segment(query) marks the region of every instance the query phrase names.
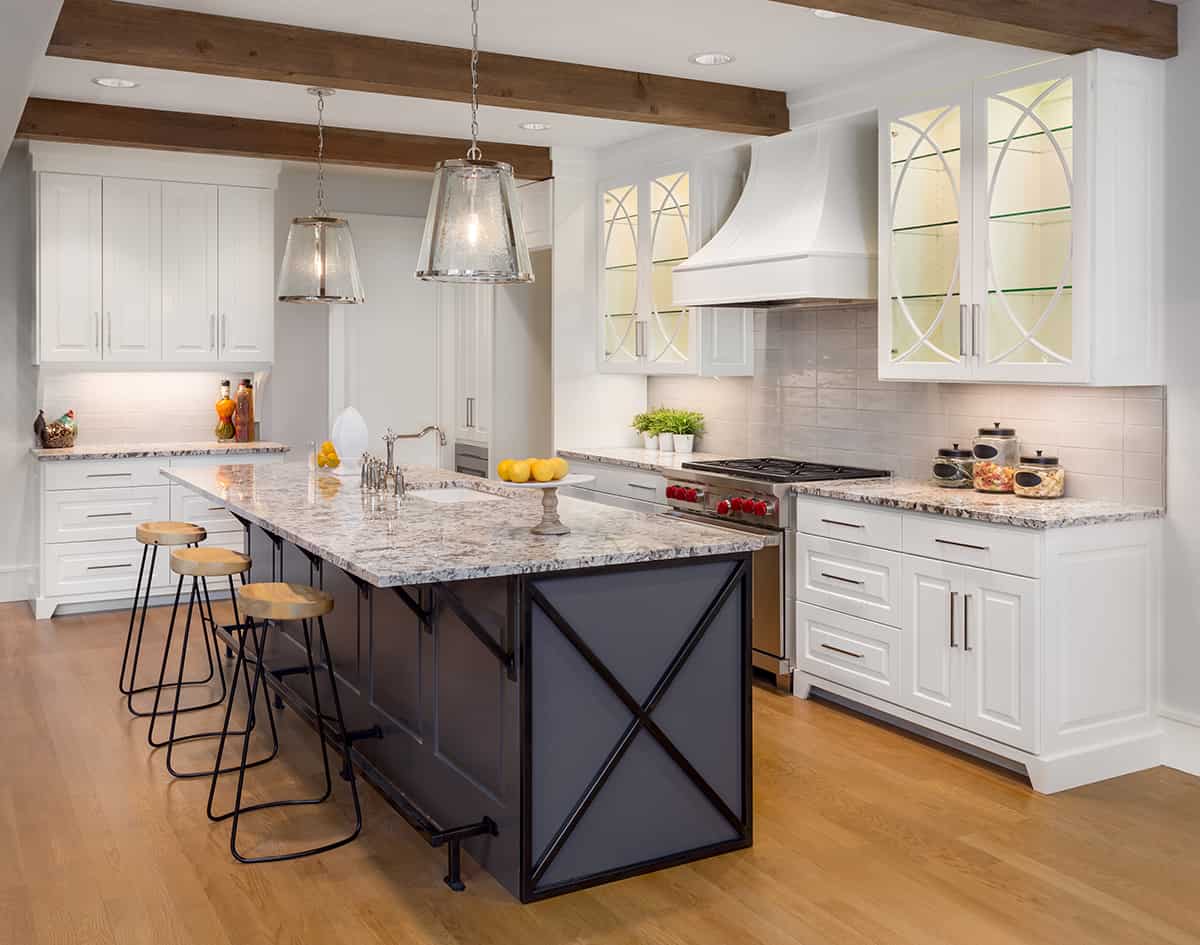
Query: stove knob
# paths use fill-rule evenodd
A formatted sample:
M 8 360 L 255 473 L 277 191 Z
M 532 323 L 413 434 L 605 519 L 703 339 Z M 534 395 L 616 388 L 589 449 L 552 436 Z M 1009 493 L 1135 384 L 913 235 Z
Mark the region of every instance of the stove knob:
M 759 500 L 753 504 L 753 511 L 756 516 L 765 516 L 767 512 L 767 505 L 765 501 Z
M 730 513 L 730 502 L 726 500 L 722 500 L 717 504 L 716 509 L 717 513 L 721 515 L 726 515 Z
M 738 512 L 742 512 L 744 505 L 744 500 L 740 497 L 734 497 L 730 503 L 733 511 Z

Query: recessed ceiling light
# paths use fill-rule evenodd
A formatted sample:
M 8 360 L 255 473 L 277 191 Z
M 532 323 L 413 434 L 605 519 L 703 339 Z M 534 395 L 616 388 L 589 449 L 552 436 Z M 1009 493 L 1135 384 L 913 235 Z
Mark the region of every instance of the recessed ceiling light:
M 822 18 L 837 18 L 845 15 L 845 14 L 838 12 L 822 9 L 814 9 L 812 11 L 815 16 Z
M 551 125 L 549 123 L 534 121 L 520 123 L 519 127 L 524 130 L 531 131 L 544 131 L 550 129 Z
M 722 52 L 705 52 L 693 55 L 689 57 L 689 61 L 695 64 L 705 66 L 715 66 L 727 64 L 733 62 L 736 57 Z
M 129 89 L 138 87 L 139 83 L 128 79 L 115 77 L 98 77 L 92 79 L 93 84 L 107 88 L 118 89 Z

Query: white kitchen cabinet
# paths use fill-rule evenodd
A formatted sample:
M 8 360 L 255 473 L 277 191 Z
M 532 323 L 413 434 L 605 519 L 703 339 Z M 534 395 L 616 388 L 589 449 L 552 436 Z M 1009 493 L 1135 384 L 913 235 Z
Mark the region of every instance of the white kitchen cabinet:
M 456 440 L 483 446 L 488 446 L 492 403 L 492 387 L 493 323 L 495 296 L 493 287 L 450 284 L 439 285 L 439 305 L 444 315 L 442 322 L 453 326 L 454 342 L 454 435 Z
M 218 346 L 220 359 L 228 361 L 272 361 L 273 354 L 275 292 L 273 192 L 267 189 L 221 186 L 218 195 L 219 289 Z
M 732 148 L 689 166 L 675 167 L 651 175 L 626 177 L 601 185 L 599 199 L 599 370 L 604 373 L 628 373 L 652 375 L 693 374 L 732 376 L 753 374 L 753 311 L 740 309 L 694 309 L 673 304 L 672 271 L 713 235 L 737 202 L 745 176 L 746 154 Z
M 200 362 L 217 360 L 218 274 L 218 189 L 215 185 L 168 182 L 163 184 L 163 218 L 162 239 L 163 251 L 162 328 L 164 361 Z
M 101 360 L 102 262 L 102 182 L 100 177 L 76 174 L 46 173 L 37 176 L 37 304 L 39 357 L 41 361 L 91 362 Z
M 517 189 L 528 248 L 532 251 L 550 248 L 553 244 L 553 179 L 523 183 Z
M 105 360 L 120 362 L 156 362 L 162 360 L 163 273 L 162 266 L 162 182 L 136 179 L 105 178 L 103 182 L 103 348 Z
M 1162 383 L 1162 227 L 1163 187 L 1162 64 L 1114 53 L 1091 52 L 887 104 L 880 111 L 880 247 L 879 370 L 880 378 L 1136 385 Z
M 906 557 L 904 563 L 904 628 L 907 633 L 907 645 L 903 647 L 903 697 L 905 704 L 926 715 L 954 724 L 961 724 L 963 718 L 962 701 L 962 666 L 956 655 L 961 643 L 956 637 L 955 619 L 961 594 L 961 567 Z

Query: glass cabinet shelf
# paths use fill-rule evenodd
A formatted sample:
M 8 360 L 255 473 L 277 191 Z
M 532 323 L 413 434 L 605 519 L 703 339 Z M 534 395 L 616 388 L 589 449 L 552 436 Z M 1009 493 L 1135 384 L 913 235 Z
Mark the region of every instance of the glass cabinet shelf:
M 1058 285 L 1053 286 L 1024 287 L 1016 288 L 994 289 L 988 289 L 988 295 L 996 295 L 1000 294 L 1007 295 L 1034 295 L 1038 294 L 1051 295 L 1060 291 Z M 1061 287 L 1063 292 L 1071 292 L 1072 286 L 1068 284 Z
M 922 294 L 916 294 L 900 296 L 894 295 L 890 296 L 892 301 L 910 301 L 934 299 L 947 298 L 955 298 L 959 297 L 959 292 L 956 291 L 951 293 L 941 292 Z
M 890 164 L 897 166 L 910 162 L 925 160 L 938 157 L 939 152 L 933 151 L 924 151 L 909 157 L 893 160 Z M 1015 142 L 1045 136 L 1048 132 L 1039 130 L 1013 136 L 1011 140 Z M 1073 126 L 1069 124 L 1050 128 L 1049 133 L 1055 135 L 1062 135 L 1073 131 Z M 998 138 L 987 142 L 990 147 L 1001 147 L 1010 139 L 1004 138 Z M 955 147 L 943 149 L 939 154 L 944 155 L 957 154 L 962 148 Z M 1063 147 L 1069 149 L 1073 146 L 1069 139 L 1061 143 Z
M 1071 223 L 1071 205 L 1053 207 L 995 213 L 989 216 L 989 220 L 1002 220 L 1043 215 L 1053 215 L 1050 219 L 1028 222 L 1036 224 Z
M 947 220 L 937 222 L 896 227 L 891 231 L 894 233 L 906 233 L 952 226 L 958 226 L 959 220 Z

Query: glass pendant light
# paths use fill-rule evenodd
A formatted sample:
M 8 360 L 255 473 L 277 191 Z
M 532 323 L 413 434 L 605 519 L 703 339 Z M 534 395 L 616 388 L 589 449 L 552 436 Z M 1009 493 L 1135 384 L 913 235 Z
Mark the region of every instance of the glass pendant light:
M 293 218 L 289 231 L 278 282 L 278 301 L 301 303 L 353 304 L 365 301 L 349 224 L 345 219 L 328 215 L 325 204 L 324 181 L 324 134 L 323 117 L 325 97 L 334 94 L 334 90 L 314 87 L 307 90 L 317 98 L 318 125 L 316 213 L 312 216 Z
M 478 0 L 472 0 L 471 107 L 471 142 L 466 158 L 438 162 L 415 277 L 430 281 L 493 284 L 530 283 L 534 280 L 512 167 L 506 163 L 483 160 L 478 141 Z

